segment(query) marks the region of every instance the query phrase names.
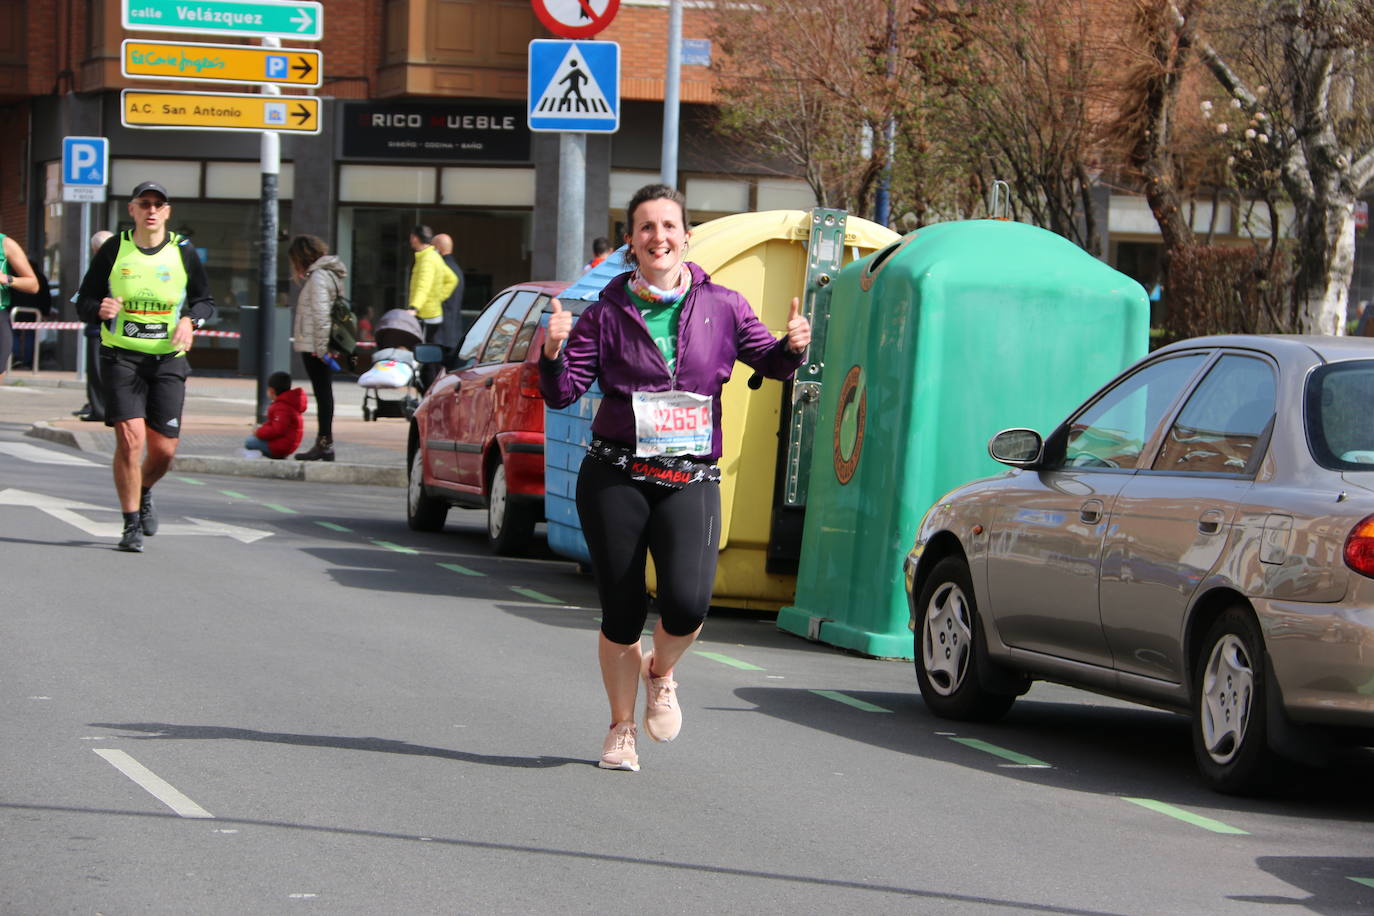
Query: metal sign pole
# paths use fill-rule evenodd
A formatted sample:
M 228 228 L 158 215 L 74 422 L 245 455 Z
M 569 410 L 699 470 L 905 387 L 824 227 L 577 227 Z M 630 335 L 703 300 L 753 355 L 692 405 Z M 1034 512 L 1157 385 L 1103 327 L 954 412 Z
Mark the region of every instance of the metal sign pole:
M 556 261 L 557 278 L 571 280 L 577 277 L 584 262 L 586 193 L 586 134 L 578 132 L 564 132 L 559 135 L 559 183 Z
M 70 298 L 75 303 L 80 284 L 88 269 L 91 256 L 90 244 L 91 232 L 91 205 L 88 201 L 81 204 L 81 240 L 80 255 L 78 261 L 80 268 L 77 283 L 77 290 Z M 80 342 L 77 348 L 76 381 L 85 381 L 87 368 L 87 349 L 84 327 Z
M 667 69 L 665 79 L 663 127 L 661 162 L 661 181 L 670 187 L 677 188 L 679 132 L 680 88 L 682 31 L 683 27 L 682 0 L 670 0 Z
M 263 131 L 261 145 L 261 234 L 259 310 L 257 318 L 258 342 L 256 407 L 258 422 L 265 422 L 267 406 L 266 381 L 273 371 L 273 331 L 277 284 L 278 186 L 280 166 L 280 135 L 274 131 Z M 261 90 L 268 95 L 280 95 L 280 87 L 266 83 Z M 280 47 L 280 41 L 275 38 L 262 38 L 263 47 Z

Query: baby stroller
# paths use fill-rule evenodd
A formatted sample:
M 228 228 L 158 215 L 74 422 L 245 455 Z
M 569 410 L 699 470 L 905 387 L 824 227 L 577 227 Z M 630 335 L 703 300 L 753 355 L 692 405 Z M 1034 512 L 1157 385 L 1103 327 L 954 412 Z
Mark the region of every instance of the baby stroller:
M 377 347 L 373 354 L 370 368 L 359 377 L 358 384 L 365 389 L 361 415 L 364 421 L 387 417 L 410 419 L 419 403 L 421 392 L 417 386 L 418 368 L 412 349 L 424 341 L 421 321 L 405 309 L 394 309 L 383 314 L 376 326 L 374 334 Z

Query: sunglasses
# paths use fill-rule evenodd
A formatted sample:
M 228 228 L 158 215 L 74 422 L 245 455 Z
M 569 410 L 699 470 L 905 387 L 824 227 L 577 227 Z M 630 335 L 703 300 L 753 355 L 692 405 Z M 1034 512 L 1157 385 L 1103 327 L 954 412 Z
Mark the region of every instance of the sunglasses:
M 159 210 L 168 206 L 169 202 L 165 200 L 157 201 L 140 198 L 134 201 L 137 207 L 144 210 Z

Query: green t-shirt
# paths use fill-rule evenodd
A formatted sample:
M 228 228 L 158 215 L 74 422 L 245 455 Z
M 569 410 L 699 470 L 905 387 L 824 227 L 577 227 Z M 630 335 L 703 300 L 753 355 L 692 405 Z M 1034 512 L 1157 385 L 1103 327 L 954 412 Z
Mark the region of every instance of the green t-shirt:
M 671 303 L 660 305 L 649 302 L 630 292 L 631 301 L 639 309 L 651 336 L 661 352 L 670 373 L 675 370 L 675 364 L 679 319 L 686 294 Z

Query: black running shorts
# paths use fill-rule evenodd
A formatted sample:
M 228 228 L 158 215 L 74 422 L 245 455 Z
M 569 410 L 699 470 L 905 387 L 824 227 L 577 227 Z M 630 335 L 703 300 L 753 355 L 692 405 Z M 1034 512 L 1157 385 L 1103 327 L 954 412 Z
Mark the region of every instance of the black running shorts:
M 7 371 L 12 351 L 13 338 L 11 310 L 7 308 L 0 311 L 0 373 Z
M 155 355 L 109 347 L 101 347 L 101 374 L 106 394 L 106 425 L 111 426 L 118 421 L 139 418 L 145 419 L 147 427 L 168 438 L 178 438 L 189 365 L 185 355 Z

